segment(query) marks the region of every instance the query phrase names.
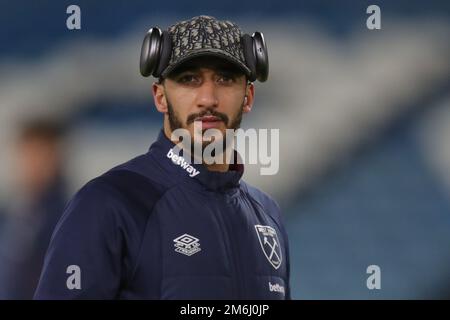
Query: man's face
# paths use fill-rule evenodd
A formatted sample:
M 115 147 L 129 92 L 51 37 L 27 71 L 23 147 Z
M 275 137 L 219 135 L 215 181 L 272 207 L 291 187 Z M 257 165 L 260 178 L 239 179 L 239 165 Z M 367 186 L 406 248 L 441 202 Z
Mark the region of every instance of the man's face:
M 250 111 L 254 91 L 253 84 L 247 84 L 245 75 L 238 69 L 231 64 L 222 59 L 206 57 L 198 57 L 187 62 L 175 70 L 160 84 L 154 84 L 154 90 L 155 102 L 159 110 L 165 113 L 165 133 L 170 137 L 171 132 L 180 128 L 187 129 L 194 138 L 194 124 L 201 127 L 202 132 L 212 128 L 220 130 L 224 138 L 226 129 L 237 129 L 240 125 L 242 114 Z

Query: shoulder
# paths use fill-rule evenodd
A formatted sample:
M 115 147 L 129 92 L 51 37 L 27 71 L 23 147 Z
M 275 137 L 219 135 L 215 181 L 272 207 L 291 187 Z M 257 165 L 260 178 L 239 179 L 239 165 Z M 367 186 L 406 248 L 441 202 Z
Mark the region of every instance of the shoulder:
M 118 203 L 120 202 L 117 190 L 110 184 L 105 181 L 101 175 L 91 180 L 78 190 L 66 205 L 65 209 L 56 229 L 58 230 L 62 225 L 69 226 L 76 226 L 81 225 L 87 228 L 91 227 L 94 225 L 105 225 L 106 222 L 111 222 L 114 215 L 118 210 Z
M 148 153 L 140 155 L 109 170 L 102 176 L 107 176 L 106 179 L 110 179 L 107 177 L 116 176 L 118 180 L 120 175 L 125 181 L 130 180 L 142 180 L 160 189 L 168 189 L 177 184 L 176 177 L 165 169 L 157 159 L 149 151 Z M 141 179 L 138 178 L 140 175 Z
M 119 200 L 134 198 L 133 200 L 139 200 L 141 197 L 150 198 L 157 200 L 164 192 L 175 184 L 166 173 L 161 170 L 157 162 L 147 153 L 138 156 L 128 161 L 114 167 L 97 177 L 88 182 L 82 189 L 85 193 L 100 193 L 106 197 L 113 197 Z
M 270 195 L 255 187 L 241 180 L 241 188 L 255 201 L 263 208 L 265 212 L 269 214 L 278 220 L 281 218 L 281 210 L 279 205 L 276 200 L 271 197 Z
M 167 185 L 160 179 L 156 178 L 148 171 L 143 170 L 140 166 L 144 165 L 144 159 L 138 157 L 120 165 L 115 167 L 88 182 L 78 190 L 69 202 L 65 210 L 65 214 L 75 215 L 89 220 L 96 219 L 109 219 L 114 218 L 114 220 L 126 218 L 134 218 L 133 220 L 142 220 L 143 213 L 148 214 L 152 209 L 154 205 L 162 196 L 167 189 Z

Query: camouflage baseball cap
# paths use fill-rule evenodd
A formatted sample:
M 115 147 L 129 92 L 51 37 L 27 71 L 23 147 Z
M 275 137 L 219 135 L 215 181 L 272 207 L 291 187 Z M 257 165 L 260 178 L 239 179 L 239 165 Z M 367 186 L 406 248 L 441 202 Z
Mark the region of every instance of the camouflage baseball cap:
M 202 56 L 214 56 L 222 58 L 234 64 L 241 69 L 246 75 L 250 75 L 251 71 L 246 65 L 244 56 L 243 47 L 241 40 L 241 31 L 237 25 L 229 21 L 221 21 L 209 16 L 202 15 L 183 21 L 177 23 L 169 27 L 168 31 L 170 35 L 172 43 L 172 48 L 171 57 L 168 65 L 161 75 L 164 78 L 177 67 L 189 60 L 195 57 Z

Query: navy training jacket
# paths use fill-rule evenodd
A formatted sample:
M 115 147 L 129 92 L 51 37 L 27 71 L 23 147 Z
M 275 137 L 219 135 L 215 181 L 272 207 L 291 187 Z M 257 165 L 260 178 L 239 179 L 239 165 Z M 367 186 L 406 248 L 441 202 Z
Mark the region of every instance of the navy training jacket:
M 46 256 L 39 284 L 35 294 L 35 299 L 290 299 L 288 240 L 278 204 L 267 195 L 242 181 L 243 165 L 239 165 L 227 172 L 210 172 L 201 164 L 189 164 L 172 150 L 176 146 L 161 131 L 157 140 L 151 146 L 148 152 L 112 169 L 89 182 L 79 190 L 66 207 L 63 215 L 55 229 Z

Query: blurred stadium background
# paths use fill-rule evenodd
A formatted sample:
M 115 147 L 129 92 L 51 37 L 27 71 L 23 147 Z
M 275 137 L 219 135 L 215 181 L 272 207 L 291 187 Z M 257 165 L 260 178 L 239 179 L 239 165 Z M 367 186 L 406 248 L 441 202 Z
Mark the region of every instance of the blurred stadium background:
M 66 129 L 65 164 L 68 197 L 89 180 L 115 165 L 146 151 L 160 130 L 162 117 L 154 108 L 150 91 L 152 79 L 143 79 L 138 73 L 138 59 L 142 40 L 147 28 L 156 25 L 165 28 L 177 20 L 205 14 L 237 22 L 245 32 L 263 31 L 269 46 L 270 66 L 270 81 L 256 86 L 256 102 L 252 113 L 244 117 L 243 128 L 280 128 L 280 172 L 275 176 L 259 176 L 257 166 L 247 166 L 245 178 L 278 200 L 285 214 L 291 245 L 292 291 L 294 299 L 387 299 L 450 298 L 450 1 L 288 1 L 229 1 L 218 3 L 210 1 L 112 1 L 0 1 L 0 209 L 0 233 L 8 218 L 11 204 L 21 191 L 14 188 L 17 171 L 14 151 L 15 137 L 22 122 L 32 118 L 51 119 L 63 123 Z M 372 3 L 381 7 L 382 30 L 371 31 L 366 28 L 366 9 Z M 66 27 L 66 7 L 75 3 L 81 7 L 81 30 L 69 31 Z M 381 267 L 381 290 L 368 290 L 366 268 L 373 263 Z M 0 271 L 8 269 L 8 259 L 2 259 Z

